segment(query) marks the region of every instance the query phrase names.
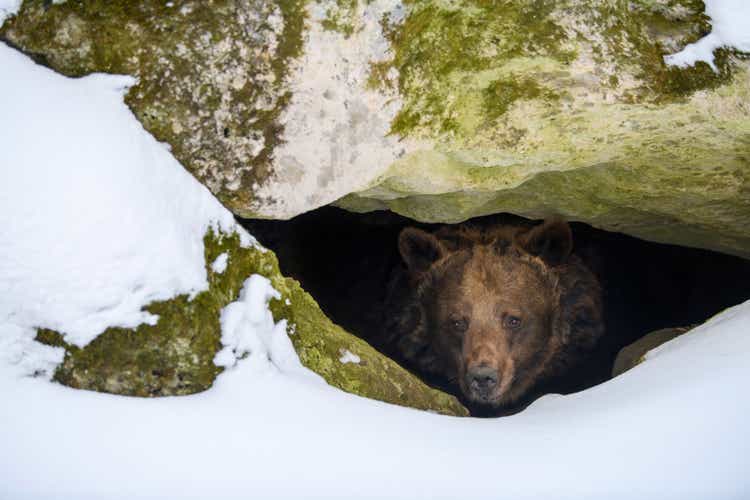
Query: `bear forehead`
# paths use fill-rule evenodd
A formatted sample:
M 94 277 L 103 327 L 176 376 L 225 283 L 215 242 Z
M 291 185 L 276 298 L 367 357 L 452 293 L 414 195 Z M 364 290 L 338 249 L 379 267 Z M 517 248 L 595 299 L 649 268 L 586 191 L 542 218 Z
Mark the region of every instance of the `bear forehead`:
M 447 275 L 447 280 L 443 285 L 451 295 L 457 293 L 471 301 L 495 299 L 502 299 L 512 302 L 545 302 L 554 296 L 555 282 L 554 278 L 544 265 L 533 257 L 509 253 L 500 255 L 492 247 L 478 246 L 473 249 L 470 255 L 466 255 L 461 259 L 457 259 Z
M 476 248 L 464 266 L 462 281 L 463 285 L 481 285 L 489 289 L 497 287 L 508 288 L 535 288 L 546 289 L 551 285 L 549 273 L 545 266 L 536 258 L 529 256 L 510 253 L 499 254 L 490 247 L 483 246 Z

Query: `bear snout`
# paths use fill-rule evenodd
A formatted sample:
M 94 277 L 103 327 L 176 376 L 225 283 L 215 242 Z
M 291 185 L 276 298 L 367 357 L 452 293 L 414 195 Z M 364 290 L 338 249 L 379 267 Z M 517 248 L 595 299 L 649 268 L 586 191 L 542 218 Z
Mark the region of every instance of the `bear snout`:
M 489 402 L 493 397 L 494 392 L 498 384 L 499 378 L 498 371 L 494 368 L 486 364 L 482 364 L 468 369 L 466 375 L 466 386 L 470 392 L 469 396 L 476 400 L 484 402 Z

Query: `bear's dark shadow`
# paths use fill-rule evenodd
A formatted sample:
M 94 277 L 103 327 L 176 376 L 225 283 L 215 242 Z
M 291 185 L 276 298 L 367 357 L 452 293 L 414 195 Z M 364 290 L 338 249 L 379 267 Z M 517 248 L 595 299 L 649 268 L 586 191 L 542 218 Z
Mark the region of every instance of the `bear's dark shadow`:
M 494 416 L 516 412 L 541 394 L 549 392 L 570 393 L 590 387 L 608 379 L 614 359 L 620 349 L 648 333 L 663 328 L 697 324 L 726 308 L 750 298 L 750 261 L 714 252 L 648 242 L 621 234 L 602 231 L 581 223 L 572 223 L 575 251 L 598 276 L 604 290 L 605 337 L 589 361 L 567 375 L 541 387 L 520 407 L 501 412 L 471 407 L 474 416 Z M 387 282 L 394 267 L 402 264 L 397 245 L 399 232 L 407 225 L 432 230 L 440 225 L 421 224 L 386 211 L 356 214 L 332 207 L 325 207 L 285 221 L 239 220 L 264 245 L 277 253 L 283 274 L 297 279 L 331 319 L 399 362 L 404 361 L 383 342 L 382 321 Z M 503 223 L 532 225 L 536 222 L 510 215 L 502 214 L 473 219 L 469 223 L 481 226 Z M 459 394 L 443 381 L 419 374 L 431 385 Z

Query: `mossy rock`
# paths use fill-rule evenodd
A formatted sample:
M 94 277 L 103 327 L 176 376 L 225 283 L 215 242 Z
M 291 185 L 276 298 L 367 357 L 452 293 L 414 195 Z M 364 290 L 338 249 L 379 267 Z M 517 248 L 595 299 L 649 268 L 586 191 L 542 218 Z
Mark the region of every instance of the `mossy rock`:
M 668 342 L 673 339 L 686 333 L 699 325 L 694 325 L 687 327 L 680 327 L 666 328 L 651 332 L 620 350 L 614 362 L 612 370 L 612 377 L 616 377 L 642 363 L 645 359 L 648 352 Z
M 133 74 L 139 79 L 125 99 L 148 131 L 171 145 L 174 155 L 232 211 L 246 217 L 288 218 L 330 202 L 354 211 L 389 209 L 424 222 L 455 222 L 500 211 L 536 218 L 555 213 L 602 228 L 657 241 L 711 249 L 750 258 L 750 62 L 747 55 L 723 48 L 715 52 L 716 72 L 702 61 L 689 68 L 668 67 L 662 58 L 699 39 L 711 29 L 700 0 L 402 0 L 307 0 L 139 1 L 70 0 L 56 5 L 44 0 L 29 0 L 0 27 L 0 37 L 56 70 L 74 76 L 100 71 Z
M 306 0 L 173 1 L 75 0 L 54 3 L 47 0 L 26 0 L 17 16 L 11 16 L 0 29 L 0 38 L 19 48 L 39 62 L 69 76 L 77 77 L 96 72 L 127 74 L 137 77 L 138 82 L 126 96 L 126 102 L 147 130 L 159 140 L 170 143 L 173 155 L 228 206 L 240 207 L 248 205 L 251 193 L 238 187 L 261 184 L 271 175 L 268 162 L 280 133 L 277 118 L 290 94 L 283 84 L 290 61 L 301 53 Z
M 710 30 L 702 2 L 678 0 L 586 2 L 531 1 L 460 1 L 407 2 L 413 8 L 405 19 L 388 27 L 393 56 L 373 69 L 382 75 L 390 66 L 399 72 L 398 91 L 404 102 L 392 125 L 392 133 L 417 144 L 413 151 L 393 163 L 365 189 L 342 198 L 336 204 L 356 212 L 385 209 L 425 222 L 456 222 L 503 211 L 537 219 L 554 213 L 604 229 L 622 232 L 654 241 L 706 248 L 750 258 L 750 66 L 747 55 L 724 49 L 715 52 L 716 73 L 704 62 L 688 68 L 668 67 L 662 58 L 694 42 Z
M 50 330 L 38 330 L 37 341 L 65 348 L 65 359 L 55 372 L 54 380 L 71 387 L 125 395 L 147 397 L 192 394 L 210 388 L 221 369 L 212 362 L 221 347 L 220 311 L 237 298 L 245 279 L 254 273 L 267 277 L 282 296 L 269 304 L 275 320 L 287 319 L 290 330 L 290 337 L 303 365 L 320 375 L 331 385 L 357 395 L 400 405 L 452 415 L 466 415 L 467 411 L 455 398 L 427 386 L 414 376 L 361 340 L 332 323 L 296 281 L 282 276 L 274 252 L 257 247 L 242 247 L 238 234 L 226 235 L 210 231 L 204 239 L 206 266 L 209 288 L 193 297 L 182 296 L 149 305 L 146 309 L 160 318 L 154 326 L 145 324 L 133 329 L 109 328 L 83 348 L 66 344 L 60 334 Z M 223 253 L 228 254 L 228 266 L 223 273 L 214 272 L 210 265 Z M 359 357 L 359 363 L 342 363 L 339 358 L 347 351 Z

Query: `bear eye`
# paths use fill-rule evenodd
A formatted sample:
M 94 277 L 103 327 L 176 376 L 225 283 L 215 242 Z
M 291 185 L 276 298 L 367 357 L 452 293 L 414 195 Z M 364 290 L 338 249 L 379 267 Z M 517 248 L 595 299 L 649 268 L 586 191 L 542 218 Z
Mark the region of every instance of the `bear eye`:
M 465 332 L 468 328 L 468 319 L 464 317 L 453 317 L 449 319 L 448 323 L 451 329 L 458 332 Z
M 522 320 L 516 316 L 508 315 L 504 318 L 503 323 L 504 327 L 511 330 L 515 330 L 519 328 L 522 324 Z

